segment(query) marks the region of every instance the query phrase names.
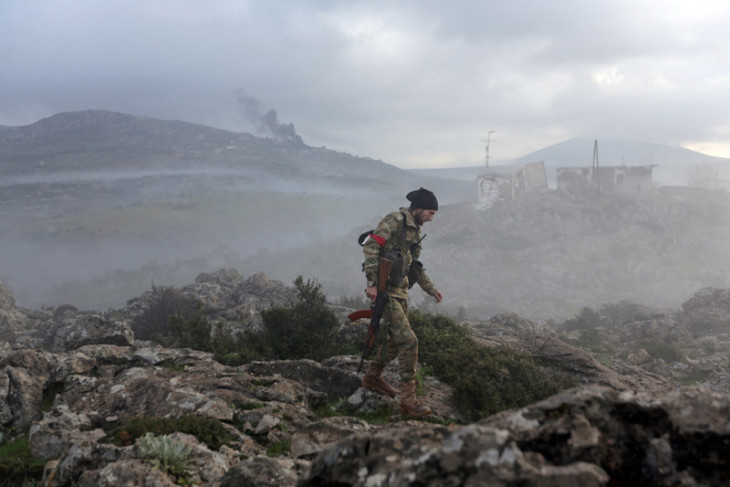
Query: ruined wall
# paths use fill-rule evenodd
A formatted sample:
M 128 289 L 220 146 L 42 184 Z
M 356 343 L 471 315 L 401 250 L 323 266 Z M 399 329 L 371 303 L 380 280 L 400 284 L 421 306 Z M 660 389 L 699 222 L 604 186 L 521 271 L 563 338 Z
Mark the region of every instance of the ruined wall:
M 547 177 L 543 161 L 527 164 L 515 172 L 508 174 L 483 174 L 478 177 L 478 203 L 483 207 L 489 207 L 499 199 L 508 199 L 512 200 L 520 197 L 527 192 L 542 189 L 547 189 Z
M 593 168 L 583 167 L 575 168 L 569 167 L 557 168 L 557 189 L 572 193 L 585 192 L 593 190 L 605 192 L 626 192 L 635 193 L 648 191 L 653 188 L 652 174 L 654 165 L 644 166 L 617 166 L 599 167 L 595 180 Z

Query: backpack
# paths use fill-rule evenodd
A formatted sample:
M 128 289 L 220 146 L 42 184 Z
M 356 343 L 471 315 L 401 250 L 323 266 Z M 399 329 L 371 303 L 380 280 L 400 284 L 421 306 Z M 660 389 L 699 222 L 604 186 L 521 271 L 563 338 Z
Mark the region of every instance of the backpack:
M 405 213 L 401 212 L 403 219 L 403 224 L 399 240 L 399 244 L 392 250 L 383 253 L 383 257 L 393 261 L 394 264 L 389 277 L 389 282 L 396 287 L 400 285 L 404 277 L 408 276 L 409 285 L 409 289 L 414 286 L 424 269 L 422 263 L 416 259 L 411 259 L 412 263 L 406 271 L 405 266 L 405 257 L 401 251 L 402 243 L 405 239 L 407 225 L 406 224 L 407 218 Z M 363 233 L 358 237 L 357 241 L 360 246 L 364 246 L 369 238 L 373 233 L 375 229 L 372 229 Z M 414 242 L 407 248 L 412 253 L 426 236 L 425 233 L 420 239 Z

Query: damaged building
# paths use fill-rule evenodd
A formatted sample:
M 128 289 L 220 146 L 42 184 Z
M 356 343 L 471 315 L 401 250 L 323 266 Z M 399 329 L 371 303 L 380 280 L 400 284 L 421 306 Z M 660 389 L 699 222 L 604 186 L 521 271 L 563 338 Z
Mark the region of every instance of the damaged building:
M 658 165 L 653 165 L 594 167 L 565 167 L 557 168 L 557 189 L 572 193 L 592 191 L 641 193 L 653 189 L 653 168 Z
M 548 188 L 546 173 L 543 161 L 531 163 L 522 166 L 518 171 L 507 173 L 485 173 L 481 174 L 477 177 L 478 191 L 478 203 L 481 207 L 486 208 L 491 207 L 497 200 L 502 199 L 513 200 L 518 198 L 528 192 Z

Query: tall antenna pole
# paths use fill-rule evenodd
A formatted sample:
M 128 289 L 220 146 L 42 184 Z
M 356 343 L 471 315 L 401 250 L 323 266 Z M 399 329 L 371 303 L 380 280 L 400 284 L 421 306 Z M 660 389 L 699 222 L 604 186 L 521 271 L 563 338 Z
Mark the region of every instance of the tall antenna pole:
M 492 133 L 495 133 L 495 131 L 488 131 L 488 137 L 486 142 L 487 142 L 485 149 L 485 165 L 487 170 L 489 167 L 489 161 L 490 153 L 489 155 L 490 145 L 490 137 Z
M 601 189 L 600 178 L 600 170 L 598 152 L 598 144 L 597 139 L 594 139 L 593 163 L 591 175 L 591 185 L 592 189 L 595 187 L 600 198 Z

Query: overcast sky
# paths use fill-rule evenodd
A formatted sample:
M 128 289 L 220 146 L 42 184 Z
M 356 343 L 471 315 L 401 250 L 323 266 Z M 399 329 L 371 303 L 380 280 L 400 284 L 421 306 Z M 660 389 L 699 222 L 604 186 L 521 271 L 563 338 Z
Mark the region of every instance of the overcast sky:
M 104 109 L 164 119 L 178 119 L 236 131 L 257 132 L 251 115 L 276 110 L 274 122 L 295 129 L 307 144 L 380 159 L 403 168 L 463 166 L 482 164 L 489 131 L 491 160 L 516 157 L 572 137 L 623 138 L 691 148 L 712 155 L 730 157 L 730 5 L 727 0 L 397 0 L 55 0 L 0 0 L 0 125 L 24 125 L 61 111 Z

